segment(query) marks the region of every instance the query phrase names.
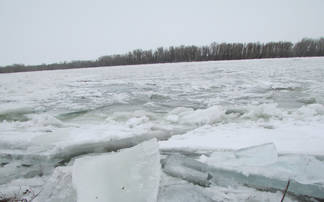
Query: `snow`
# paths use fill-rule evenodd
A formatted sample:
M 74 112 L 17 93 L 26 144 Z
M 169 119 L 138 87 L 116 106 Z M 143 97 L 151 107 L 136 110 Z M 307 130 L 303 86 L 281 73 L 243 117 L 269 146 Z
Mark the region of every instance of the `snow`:
M 123 150 L 117 153 L 94 156 L 81 158 L 76 160 L 73 165 L 72 180 L 77 193 L 77 201 L 80 202 L 96 201 L 100 202 L 115 201 L 120 201 L 149 202 L 153 202 L 157 200 L 158 189 L 160 178 L 160 159 L 157 141 L 153 139 L 128 149 Z
M 23 179 L 17 179 L 13 180 L 9 183 L 0 185 L 0 189 L 1 191 L 0 195 L 0 199 L 4 199 L 13 198 L 30 201 L 33 199 L 35 200 L 35 197 L 39 194 L 41 189 L 45 182 L 45 179 L 41 177 L 33 177 L 35 178 Z

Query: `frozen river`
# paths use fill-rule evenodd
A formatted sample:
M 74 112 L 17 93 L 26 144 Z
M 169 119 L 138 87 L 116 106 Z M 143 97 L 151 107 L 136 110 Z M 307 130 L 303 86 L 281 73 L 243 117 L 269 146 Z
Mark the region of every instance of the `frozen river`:
M 0 74 L 0 193 L 8 193 L 20 186 L 28 186 L 41 187 L 46 177 L 50 175 L 56 166 L 68 165 L 71 159 L 85 154 L 111 151 L 132 146 L 143 141 L 156 137 L 159 141 L 160 152 L 165 153 L 179 152 L 209 158 L 212 152 L 232 151 L 246 147 L 268 143 L 273 143 L 280 155 L 306 155 L 316 158 L 321 169 L 324 151 L 324 58 L 297 58 L 207 62 L 180 63 L 128 66 L 18 73 L 10 74 Z M 313 170 L 308 177 L 303 176 L 303 181 L 310 183 L 324 183 L 324 174 L 312 175 Z M 245 196 L 245 189 L 239 197 Z

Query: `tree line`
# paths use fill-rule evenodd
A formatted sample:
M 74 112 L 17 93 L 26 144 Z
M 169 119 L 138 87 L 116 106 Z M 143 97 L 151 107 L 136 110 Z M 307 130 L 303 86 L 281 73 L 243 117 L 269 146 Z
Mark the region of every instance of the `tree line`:
M 137 49 L 124 54 L 109 55 L 100 57 L 95 60 L 87 60 L 58 63 L 35 65 L 31 65 L 15 64 L 3 67 L 0 67 L 0 73 L 4 73 L 30 71 L 35 71 L 61 69 L 86 68 L 92 67 L 111 66 L 124 65 L 147 64 L 161 63 L 180 62 L 202 61 L 219 60 L 254 59 L 265 58 L 299 57 L 324 56 L 324 38 L 314 39 L 305 38 L 295 44 L 283 41 L 277 42 L 261 43 L 257 42 L 253 43 L 212 43 L 208 46 L 176 46 L 178 47 L 171 46 L 167 48 L 160 47 L 154 50 L 147 50 Z

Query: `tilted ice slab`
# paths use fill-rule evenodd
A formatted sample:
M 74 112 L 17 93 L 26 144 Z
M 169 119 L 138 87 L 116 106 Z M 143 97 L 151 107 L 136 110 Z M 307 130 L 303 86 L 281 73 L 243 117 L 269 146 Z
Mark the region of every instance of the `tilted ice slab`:
M 271 142 L 266 144 L 253 146 L 232 151 L 218 151 L 213 153 L 208 157 L 200 158 L 201 162 L 195 160 L 181 155 L 169 155 L 163 162 L 163 167 L 165 172 L 170 175 L 201 186 L 216 184 L 220 186 L 233 186 L 238 184 L 245 185 L 261 189 L 266 189 L 284 190 L 288 180 L 291 180 L 289 191 L 297 195 L 302 195 L 320 198 L 324 198 L 324 177 L 322 173 L 324 169 L 324 163 L 312 156 L 302 155 L 284 155 L 278 156 L 275 145 Z
M 275 145 L 271 143 L 260 145 L 239 149 L 235 151 L 218 151 L 214 152 L 208 157 L 203 160 L 203 161 L 212 166 L 225 169 L 232 170 L 248 175 L 252 174 L 266 176 L 264 177 L 274 178 L 286 181 L 289 179 L 305 184 L 319 184 L 324 185 L 324 176 L 322 172 L 324 169 L 324 162 L 317 159 L 316 157 L 308 155 L 298 155 L 294 154 L 280 155 L 278 156 Z
M 207 187 L 202 187 L 185 181 L 162 173 L 161 178 L 160 189 L 159 193 L 158 202 L 218 202 L 223 201 L 232 202 L 244 201 L 248 202 L 265 201 L 280 201 L 282 197 L 282 192 L 278 191 L 274 193 L 270 192 L 260 191 L 253 188 L 245 187 L 246 186 L 225 187 L 214 185 Z M 285 202 L 291 202 L 295 201 L 289 195 L 285 197 Z
M 255 188 L 265 190 L 284 190 L 287 184 L 287 180 L 283 180 L 276 178 L 272 178 L 268 177 L 258 174 L 250 174 L 246 175 L 238 171 L 224 168 L 218 168 L 195 160 L 191 158 L 180 155 L 171 155 L 166 159 L 164 167 L 165 172 L 173 176 L 187 181 L 192 183 L 200 185 L 202 181 L 206 184 L 208 182 L 214 185 L 222 186 L 227 187 L 231 186 L 244 185 Z M 288 191 L 297 195 L 308 196 L 323 199 L 324 197 L 324 186 L 315 183 L 313 184 L 305 184 L 298 182 L 294 180 L 290 180 L 290 185 Z M 193 175 L 189 172 L 185 172 L 189 170 L 194 170 L 197 174 Z M 186 169 L 176 169 L 182 167 Z M 206 178 L 202 178 L 205 174 Z M 168 169 L 170 168 L 177 168 L 175 169 Z
M 207 171 L 207 167 L 205 166 L 200 167 L 201 163 L 197 161 L 191 161 L 191 159 L 183 157 L 182 155 L 173 154 L 173 155 L 168 156 L 167 158 L 162 160 L 163 167 L 163 171 L 169 175 L 175 177 L 179 178 L 200 186 L 207 187 L 210 185 L 210 181 L 209 181 L 211 177 Z
M 46 201 L 51 202 L 57 201 L 64 202 L 87 201 L 156 201 L 160 178 L 160 157 L 158 149 L 157 141 L 154 139 L 140 144 L 134 147 L 122 150 L 120 152 L 83 157 L 75 160 L 73 166 L 57 167 L 54 171 L 52 175 L 48 178 L 37 196 L 33 201 L 38 202 Z
M 72 181 L 77 193 L 77 201 L 80 202 L 99 201 L 106 202 L 114 202 L 116 201 L 125 202 L 129 201 L 134 202 L 152 202 L 156 201 L 159 188 L 160 174 L 160 157 L 157 140 L 153 139 L 154 140 L 147 141 L 131 148 L 123 150 L 117 153 L 107 154 L 96 156 L 86 157 L 78 159 L 74 162 L 72 174 Z

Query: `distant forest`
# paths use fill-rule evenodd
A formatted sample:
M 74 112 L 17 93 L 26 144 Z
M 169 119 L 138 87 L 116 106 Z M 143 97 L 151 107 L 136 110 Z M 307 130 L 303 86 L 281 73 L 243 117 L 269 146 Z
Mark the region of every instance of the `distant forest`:
M 283 41 L 279 42 L 259 43 L 213 43 L 208 46 L 181 46 L 165 48 L 161 47 L 154 50 L 145 50 L 137 49 L 125 54 L 120 54 L 104 56 L 100 57 L 96 60 L 87 60 L 58 63 L 35 65 L 31 65 L 15 64 L 3 67 L 0 67 L 0 73 L 4 73 L 30 71 L 82 68 L 109 66 L 125 65 L 146 64 L 181 62 L 202 61 L 225 60 L 272 58 L 297 57 L 324 56 L 324 38 L 316 39 L 311 39 L 305 38 L 295 44 Z

